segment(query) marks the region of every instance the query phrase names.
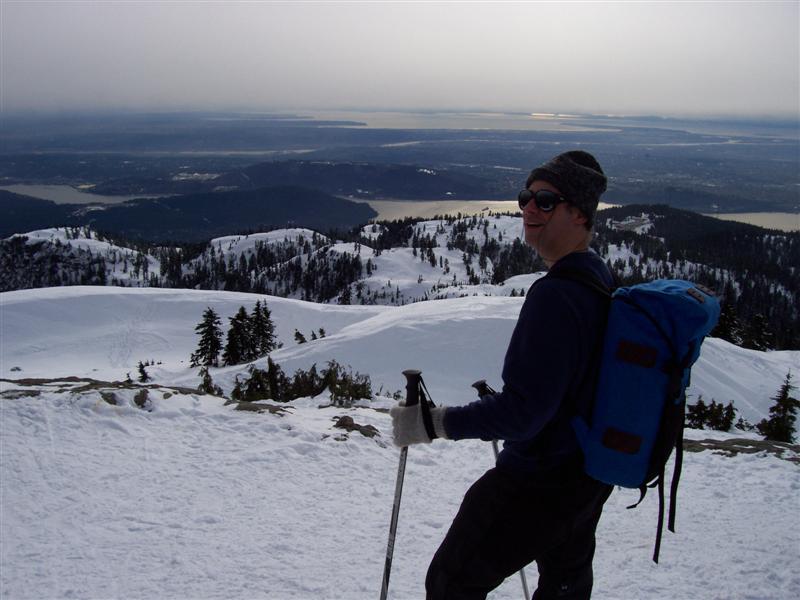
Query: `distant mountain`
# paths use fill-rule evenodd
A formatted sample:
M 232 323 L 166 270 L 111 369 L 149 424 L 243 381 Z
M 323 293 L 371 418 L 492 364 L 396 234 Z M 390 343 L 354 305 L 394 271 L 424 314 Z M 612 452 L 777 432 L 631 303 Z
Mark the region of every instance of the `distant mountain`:
M 0 190 L 0 238 L 16 233 L 64 225 L 69 222 L 70 214 L 78 207 L 67 205 L 60 205 L 51 201 L 18 194 L 5 190 Z
M 90 226 L 96 230 L 122 237 L 151 242 L 171 240 L 195 242 L 238 231 L 289 226 L 302 226 L 323 230 L 351 227 L 365 222 L 378 215 L 369 205 L 354 202 L 311 189 L 287 186 L 212 193 L 189 194 L 181 196 L 131 200 L 120 204 L 97 207 L 82 205 L 63 205 L 0 191 L 0 213 L 4 216 L 0 230 L 0 237 L 6 237 L 15 233 L 55 226 Z
M 206 245 L 190 244 L 179 247 L 118 241 L 114 246 L 87 230 L 37 231 L 0 242 L 0 290 L 79 284 L 141 286 L 238 291 L 341 304 L 407 304 L 423 300 L 471 295 L 516 296 L 523 294 L 544 266 L 520 239 L 519 217 L 495 215 L 457 219 L 393 221 L 341 232 L 342 239 L 335 240 L 307 229 L 297 228 L 215 238 Z M 753 226 L 724 221 L 668 207 L 639 205 L 599 212 L 594 247 L 607 262 L 623 285 L 661 278 L 689 279 L 719 292 L 729 331 L 718 336 L 754 349 L 800 348 L 800 311 L 797 266 L 800 262 L 800 233 L 773 232 Z

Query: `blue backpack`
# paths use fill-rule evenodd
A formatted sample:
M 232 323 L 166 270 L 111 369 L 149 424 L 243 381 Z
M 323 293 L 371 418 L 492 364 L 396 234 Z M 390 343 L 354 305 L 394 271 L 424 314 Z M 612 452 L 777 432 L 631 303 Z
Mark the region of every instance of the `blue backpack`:
M 690 379 L 690 369 L 699 356 L 701 344 L 716 324 L 720 314 L 720 305 L 710 290 L 691 282 L 680 280 L 660 280 L 616 289 L 613 293 L 601 282 L 587 272 L 555 269 L 548 276 L 582 282 L 610 300 L 595 397 L 590 422 L 577 415 L 573 420 L 573 426 L 584 455 L 584 469 L 591 477 L 606 483 L 640 490 L 639 502 L 627 508 L 633 508 L 641 502 L 648 487 L 659 487 L 659 517 L 653 561 L 658 562 L 664 515 L 664 477 L 665 465 L 674 447 L 676 454 L 671 490 L 668 529 L 674 533 L 676 497 L 682 462 L 685 391 Z

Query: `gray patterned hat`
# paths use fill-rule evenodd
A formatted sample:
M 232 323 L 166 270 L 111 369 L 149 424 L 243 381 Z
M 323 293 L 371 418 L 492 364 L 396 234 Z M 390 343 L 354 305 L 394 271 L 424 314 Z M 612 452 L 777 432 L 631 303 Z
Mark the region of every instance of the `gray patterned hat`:
M 563 194 L 567 201 L 579 208 L 587 219 L 587 228 L 593 225 L 595 214 L 601 194 L 607 190 L 607 179 L 597 161 L 590 153 L 580 150 L 576 150 L 560 154 L 546 163 L 532 170 L 526 182 L 526 189 L 534 180 L 543 180 L 555 186 Z

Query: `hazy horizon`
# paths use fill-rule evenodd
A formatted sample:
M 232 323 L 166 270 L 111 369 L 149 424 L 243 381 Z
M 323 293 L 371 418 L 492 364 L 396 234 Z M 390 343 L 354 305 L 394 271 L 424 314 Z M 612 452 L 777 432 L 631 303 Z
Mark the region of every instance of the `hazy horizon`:
M 26 2 L 1 0 L 0 110 L 9 115 L 72 112 L 286 112 L 300 114 L 319 111 L 566 113 L 583 115 L 662 116 L 681 118 L 796 118 L 800 110 L 800 3 L 794 1 L 673 3 L 437 2 Z
M 800 112 L 761 113 L 757 112 L 730 113 L 724 112 L 677 112 L 660 113 L 645 110 L 622 113 L 569 113 L 565 112 L 537 113 L 486 107 L 405 107 L 383 106 L 368 107 L 352 106 L 328 106 L 320 105 L 306 108 L 278 107 L 265 108 L 226 106 L 211 108 L 199 106 L 177 107 L 61 107 L 57 108 L 27 107 L 4 108 L 2 112 L 7 117 L 35 117 L 82 116 L 89 117 L 155 115 L 216 115 L 289 118 L 312 119 L 323 113 L 380 114 L 436 115 L 483 114 L 512 115 L 522 117 L 545 115 L 551 119 L 615 118 L 626 119 L 700 120 L 737 122 L 742 121 L 759 121 L 800 125 Z

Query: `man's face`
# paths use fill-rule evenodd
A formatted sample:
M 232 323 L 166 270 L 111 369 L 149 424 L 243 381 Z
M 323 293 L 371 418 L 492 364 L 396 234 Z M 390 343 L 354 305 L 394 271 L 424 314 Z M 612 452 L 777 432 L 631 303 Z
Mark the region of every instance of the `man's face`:
M 534 200 L 530 200 L 522 211 L 525 240 L 527 244 L 534 248 L 545 262 L 551 264 L 575 249 L 586 238 L 585 218 L 578 209 L 565 202 L 557 204 L 553 210 L 549 212 L 540 211 Z M 535 193 L 541 190 L 547 190 L 560 195 L 562 194 L 554 185 L 542 180 L 535 180 L 528 188 L 531 192 Z

